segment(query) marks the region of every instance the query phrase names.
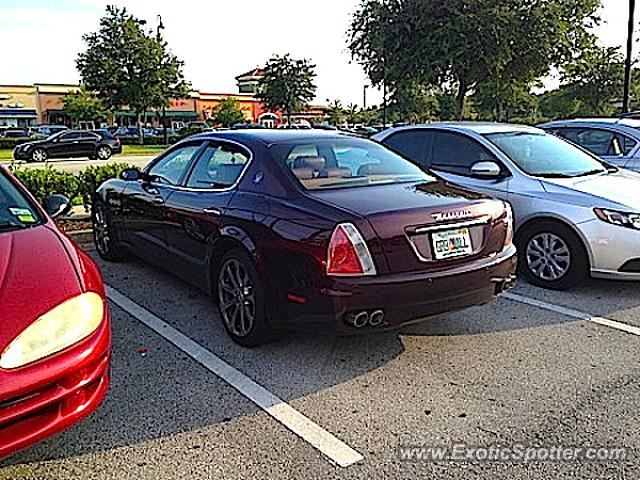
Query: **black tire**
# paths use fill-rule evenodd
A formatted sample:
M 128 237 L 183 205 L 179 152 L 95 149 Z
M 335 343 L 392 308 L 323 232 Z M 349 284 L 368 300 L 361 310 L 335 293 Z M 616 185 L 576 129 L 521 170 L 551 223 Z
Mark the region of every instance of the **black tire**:
M 524 228 L 518 235 L 516 239 L 519 255 L 519 269 L 529 283 L 546 289 L 565 290 L 575 286 L 589 276 L 589 261 L 587 252 L 581 240 L 571 228 L 558 222 L 548 221 L 541 221 Z
M 106 145 L 100 145 L 96 150 L 95 156 L 97 159 L 106 161 L 106 160 L 110 159 L 113 153 L 110 147 Z
M 31 153 L 30 158 L 32 162 L 43 162 L 47 161 L 49 157 L 48 152 L 44 149 L 39 147 L 34 149 Z
M 273 333 L 268 322 L 268 317 L 263 290 L 257 271 L 251 258 L 243 251 L 239 249 L 233 249 L 222 258 L 216 276 L 214 289 L 222 323 L 225 329 L 234 342 L 245 347 L 255 347 L 269 342 L 272 338 Z M 235 276 L 231 274 L 234 270 L 239 273 Z M 253 315 L 248 314 L 253 309 Z
M 118 244 L 117 239 L 113 230 L 109 210 L 103 201 L 95 201 L 92 210 L 92 218 L 94 242 L 96 250 L 100 257 L 105 260 L 114 262 L 123 260 L 126 256 L 124 251 Z

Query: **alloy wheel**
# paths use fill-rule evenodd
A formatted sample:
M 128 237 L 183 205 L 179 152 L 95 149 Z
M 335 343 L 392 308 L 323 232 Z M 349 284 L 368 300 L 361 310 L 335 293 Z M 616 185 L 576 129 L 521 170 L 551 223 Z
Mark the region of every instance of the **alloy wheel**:
M 103 146 L 98 149 L 97 154 L 98 158 L 101 160 L 105 160 L 109 159 L 111 155 L 111 150 L 107 147 Z
M 255 323 L 256 307 L 255 288 L 248 271 L 240 261 L 234 258 L 230 258 L 222 265 L 218 279 L 218 296 L 221 315 L 226 326 L 230 332 L 238 337 L 244 337 L 251 333 Z
M 526 259 L 528 267 L 533 274 L 546 281 L 555 281 L 566 275 L 571 266 L 571 254 L 566 242 L 562 238 L 555 234 L 546 232 L 547 233 L 540 233 L 531 238 L 526 249 Z
M 40 162 L 46 161 L 47 157 L 47 154 L 45 150 L 41 149 L 36 149 L 32 154 L 33 161 Z
M 111 237 L 110 228 L 105 208 L 102 206 L 97 206 L 94 217 L 94 234 L 96 247 L 99 253 L 103 255 L 109 255 L 111 248 Z

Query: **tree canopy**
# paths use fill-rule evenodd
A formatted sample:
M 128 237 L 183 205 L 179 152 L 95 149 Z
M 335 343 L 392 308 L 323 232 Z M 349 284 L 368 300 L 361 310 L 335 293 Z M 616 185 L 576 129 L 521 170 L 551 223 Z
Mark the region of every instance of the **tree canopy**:
M 520 90 L 548 73 L 552 67 L 561 67 L 570 62 L 579 51 L 594 42 L 589 29 L 599 21 L 596 14 L 601 0 L 583 0 L 579 2 L 561 0 L 362 0 L 350 23 L 348 46 L 354 59 L 363 66 L 371 82 L 377 86 L 385 84 L 391 93 L 412 85 L 420 85 L 454 92 L 456 116 L 463 117 L 465 99 L 470 92 L 485 91 Z M 497 104 L 493 108 L 500 111 L 505 105 Z
M 287 54 L 283 56 L 277 55 L 271 58 L 264 67 L 264 77 L 261 79 L 256 97 L 264 103 L 267 109 L 283 111 L 286 115 L 289 123 L 291 123 L 291 113 L 306 107 L 315 96 L 316 89 L 315 80 L 315 65 L 306 59 L 294 59 Z
M 228 97 L 221 100 L 220 104 L 218 105 L 213 113 L 213 119 L 218 125 L 222 125 L 224 127 L 230 127 L 236 124 L 244 121 L 244 115 L 237 100 L 232 97 Z
M 106 14 L 100 21 L 99 31 L 84 35 L 83 39 L 87 46 L 86 50 L 78 55 L 76 64 L 83 82 L 87 88 L 98 93 L 108 107 L 113 109 L 127 106 L 137 113 L 139 119 L 141 113 L 150 108 L 160 108 L 168 105 L 170 99 L 184 97 L 190 88 L 183 75 L 183 62 L 168 50 L 167 44 L 158 33 L 154 35 L 151 31 L 145 31 L 146 22 L 133 16 L 124 8 L 120 9 L 115 6 L 107 6 Z
M 65 112 L 69 115 L 73 122 L 92 121 L 97 121 L 106 119 L 109 113 L 103 102 L 94 92 L 88 91 L 84 85 L 81 85 L 79 89 L 64 96 L 63 100 Z

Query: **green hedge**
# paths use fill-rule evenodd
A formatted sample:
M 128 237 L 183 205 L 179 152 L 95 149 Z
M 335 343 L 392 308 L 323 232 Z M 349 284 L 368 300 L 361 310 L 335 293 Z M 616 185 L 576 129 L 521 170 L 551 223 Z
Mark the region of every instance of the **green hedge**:
M 30 138 L 0 138 L 0 149 L 14 149 L 17 145 L 25 143 L 34 140 Z
M 106 180 L 118 177 L 123 170 L 132 166 L 125 163 L 117 163 L 100 166 L 91 166 L 75 174 L 55 169 L 48 164 L 42 169 L 23 168 L 19 166 L 11 167 L 12 171 L 27 189 L 40 201 L 47 195 L 56 193 L 66 195 L 74 205 L 83 205 L 88 208 L 91 204 L 93 195 L 97 188 Z

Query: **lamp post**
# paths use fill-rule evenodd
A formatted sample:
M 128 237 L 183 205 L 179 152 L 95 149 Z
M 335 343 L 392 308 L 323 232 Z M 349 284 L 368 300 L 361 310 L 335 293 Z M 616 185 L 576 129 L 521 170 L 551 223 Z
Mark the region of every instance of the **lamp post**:
M 369 87 L 370 86 L 365 84 L 363 90 L 363 110 L 366 110 L 367 106 L 367 90 Z
M 627 48 L 625 66 L 624 91 L 623 100 L 623 113 L 628 113 L 630 109 L 630 94 L 631 78 L 632 56 L 634 25 L 635 0 L 629 0 L 629 16 L 628 25 Z
M 167 134 L 166 115 L 166 108 L 163 104 L 162 109 L 162 114 L 161 119 L 163 130 L 163 143 L 166 145 L 168 142 Z M 165 28 L 162 22 L 162 18 L 160 14 L 158 14 L 157 17 L 158 24 L 157 25 L 156 36 L 158 41 L 161 42 L 161 31 Z

